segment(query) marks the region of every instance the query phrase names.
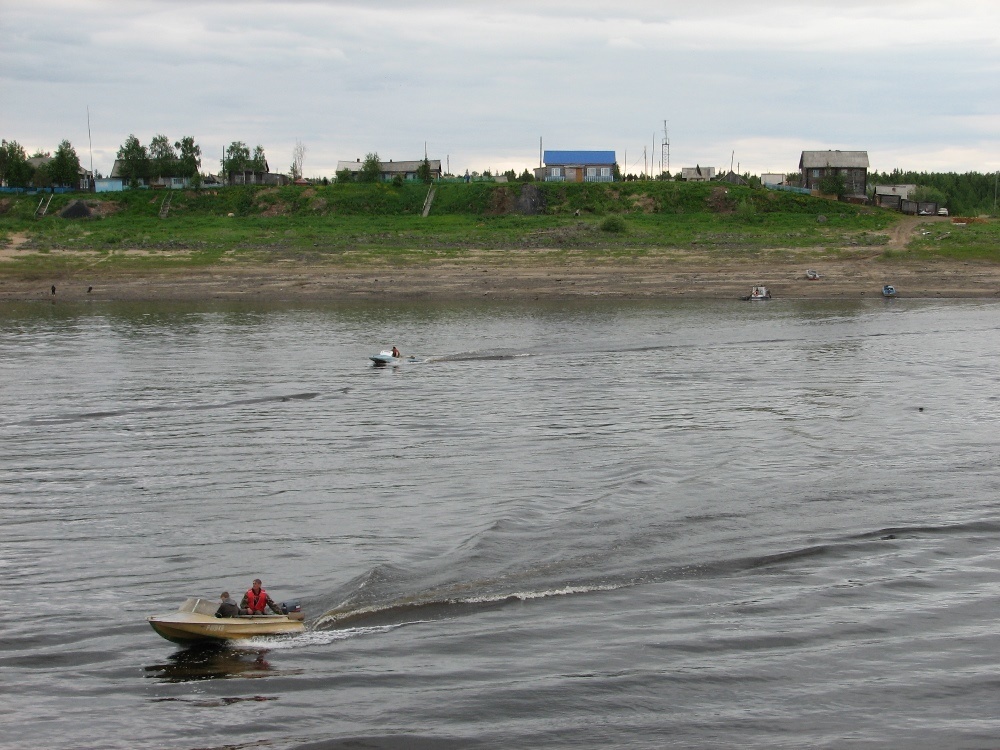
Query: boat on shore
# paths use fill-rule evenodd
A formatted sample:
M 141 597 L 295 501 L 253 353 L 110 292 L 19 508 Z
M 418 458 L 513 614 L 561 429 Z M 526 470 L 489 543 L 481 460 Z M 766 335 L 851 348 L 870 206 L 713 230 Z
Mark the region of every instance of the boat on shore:
M 146 619 L 153 629 L 162 637 L 173 642 L 186 645 L 202 643 L 215 643 L 245 639 L 261 636 L 292 634 L 304 631 L 303 615 L 297 604 L 282 605 L 288 614 L 241 615 L 233 617 L 217 617 L 218 604 L 198 597 L 190 597 L 174 613 L 151 616 Z
M 897 292 L 893 285 L 885 284 L 882 289 L 882 293 L 883 297 L 888 298 L 893 298 L 897 296 Z
M 750 295 L 742 298 L 743 300 L 756 301 L 771 300 L 771 295 L 766 286 L 758 285 L 752 288 Z

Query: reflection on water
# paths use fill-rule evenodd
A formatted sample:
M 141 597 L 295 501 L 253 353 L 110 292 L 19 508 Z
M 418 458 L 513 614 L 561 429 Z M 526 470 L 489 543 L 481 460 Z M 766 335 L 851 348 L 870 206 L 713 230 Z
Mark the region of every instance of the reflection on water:
M 173 683 L 238 677 L 247 678 L 263 677 L 273 668 L 266 657 L 268 653 L 268 649 L 236 649 L 224 646 L 208 644 L 179 650 L 168 656 L 168 662 L 150 665 L 144 668 L 147 677 Z

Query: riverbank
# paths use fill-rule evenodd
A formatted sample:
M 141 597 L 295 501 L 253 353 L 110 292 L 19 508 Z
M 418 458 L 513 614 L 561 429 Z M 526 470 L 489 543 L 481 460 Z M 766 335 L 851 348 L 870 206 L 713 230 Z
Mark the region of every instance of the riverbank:
M 52 300 L 182 301 L 223 300 L 270 301 L 427 300 L 615 298 L 626 299 L 689 298 L 737 299 L 748 294 L 752 285 L 766 284 L 776 299 L 860 299 L 880 296 L 882 284 L 892 283 L 903 298 L 1000 298 L 1000 266 L 991 263 L 940 259 L 886 261 L 878 257 L 810 261 L 808 266 L 796 261 L 723 261 L 701 258 L 647 257 L 599 261 L 560 254 L 558 263 L 534 256 L 520 259 L 511 255 L 484 254 L 459 261 L 435 260 L 411 267 L 374 266 L 350 267 L 288 262 L 271 266 L 234 265 L 129 274 L 91 268 L 31 279 L 0 277 L 0 301 Z M 807 279 L 806 268 L 820 272 L 818 280 Z

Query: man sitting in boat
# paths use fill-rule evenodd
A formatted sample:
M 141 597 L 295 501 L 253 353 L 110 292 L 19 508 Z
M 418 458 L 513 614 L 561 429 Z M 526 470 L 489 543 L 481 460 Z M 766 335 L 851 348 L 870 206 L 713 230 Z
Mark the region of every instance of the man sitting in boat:
M 214 616 L 224 618 L 236 617 L 239 613 L 239 608 L 236 602 L 230 598 L 229 592 L 223 592 L 220 597 L 220 604 Z
M 392 356 L 395 358 L 401 358 L 401 354 L 397 347 L 393 345 L 392 350 Z
M 262 587 L 262 583 L 260 579 L 254 579 L 252 586 L 244 595 L 240 605 L 240 614 L 245 614 L 252 615 L 265 613 L 265 608 L 269 608 L 276 614 L 283 614 L 282 612 Z

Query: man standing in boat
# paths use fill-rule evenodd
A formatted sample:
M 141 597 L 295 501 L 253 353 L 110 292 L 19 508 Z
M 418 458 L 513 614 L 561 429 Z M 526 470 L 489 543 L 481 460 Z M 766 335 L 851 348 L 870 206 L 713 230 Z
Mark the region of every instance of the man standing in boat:
M 282 612 L 267 593 L 262 587 L 262 583 L 260 579 L 254 579 L 252 586 L 244 595 L 240 605 L 240 613 L 252 615 L 257 614 L 264 614 L 265 608 L 269 608 L 276 614 L 283 614 Z

